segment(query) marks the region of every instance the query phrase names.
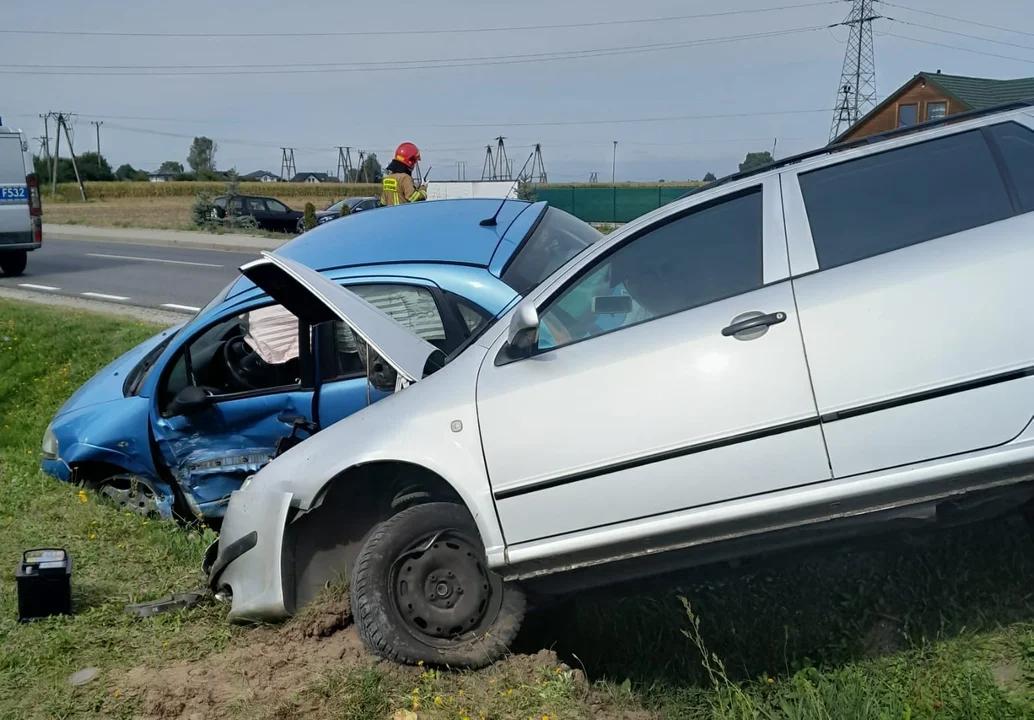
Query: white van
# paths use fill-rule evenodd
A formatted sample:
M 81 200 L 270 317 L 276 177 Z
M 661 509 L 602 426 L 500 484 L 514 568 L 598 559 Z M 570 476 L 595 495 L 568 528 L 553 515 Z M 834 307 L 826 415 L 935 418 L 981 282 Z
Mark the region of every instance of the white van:
M 25 270 L 28 251 L 38 249 L 42 246 L 42 215 L 38 179 L 33 170 L 32 159 L 28 152 L 28 144 L 21 131 L 5 128 L 0 123 L 0 268 L 4 275 L 13 276 L 19 275 Z

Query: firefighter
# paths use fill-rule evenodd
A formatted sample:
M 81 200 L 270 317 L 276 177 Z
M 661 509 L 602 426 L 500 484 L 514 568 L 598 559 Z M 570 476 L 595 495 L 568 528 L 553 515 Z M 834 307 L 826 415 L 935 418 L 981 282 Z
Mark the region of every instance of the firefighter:
M 412 177 L 412 172 L 420 158 L 420 151 L 413 143 L 405 142 L 398 146 L 395 152 L 394 158 L 387 167 L 388 174 L 383 178 L 381 201 L 382 205 L 388 206 L 425 200 L 427 196 L 426 190 L 422 187 L 415 187 Z

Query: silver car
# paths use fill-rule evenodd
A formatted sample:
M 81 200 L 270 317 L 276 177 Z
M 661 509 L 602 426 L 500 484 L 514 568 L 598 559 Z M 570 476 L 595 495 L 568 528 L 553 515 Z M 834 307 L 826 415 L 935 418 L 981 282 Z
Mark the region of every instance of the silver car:
M 397 375 L 400 391 L 316 435 L 275 460 L 233 494 L 210 569 L 211 586 L 232 596 L 232 620 L 272 620 L 290 616 L 336 577 L 348 579 L 359 634 L 373 651 L 392 660 L 476 667 L 500 658 L 517 633 L 528 600 L 620 580 L 869 532 L 968 521 L 1024 506 L 1034 495 L 1034 334 L 1023 328 L 1034 306 L 1034 110 L 1026 105 L 950 118 L 853 144 L 834 146 L 725 179 L 627 225 L 572 259 L 446 362 L 385 318 L 366 312 L 358 330 Z M 250 272 L 286 275 L 342 318 L 359 318 L 361 301 L 302 267 L 271 256 Z

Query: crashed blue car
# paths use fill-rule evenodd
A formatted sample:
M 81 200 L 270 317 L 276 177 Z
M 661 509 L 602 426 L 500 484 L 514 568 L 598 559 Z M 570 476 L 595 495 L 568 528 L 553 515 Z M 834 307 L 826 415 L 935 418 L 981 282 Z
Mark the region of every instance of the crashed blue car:
M 233 491 L 286 447 L 388 395 L 400 387 L 362 329 L 335 318 L 301 320 L 242 274 L 186 323 L 159 334 L 120 357 L 80 388 L 61 408 L 45 433 L 42 446 L 44 471 L 60 480 L 83 485 L 130 511 L 167 517 L 220 518 Z M 415 203 L 357 215 L 347 223 L 327 223 L 280 247 L 275 253 L 319 271 L 447 355 L 460 351 L 465 343 L 555 269 L 601 237 L 593 227 L 545 203 L 469 199 Z

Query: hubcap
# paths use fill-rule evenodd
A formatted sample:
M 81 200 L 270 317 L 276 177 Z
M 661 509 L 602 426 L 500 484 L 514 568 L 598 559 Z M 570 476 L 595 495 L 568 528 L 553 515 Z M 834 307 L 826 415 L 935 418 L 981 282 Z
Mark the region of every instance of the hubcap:
M 127 482 L 127 487 L 118 487 L 109 483 L 104 484 L 100 489 L 99 494 L 119 507 L 144 517 L 149 516 L 157 512 L 157 507 L 155 499 L 149 488 L 135 480 Z
M 448 640 L 479 629 L 486 617 L 490 617 L 500 595 L 499 588 L 483 563 L 477 545 L 457 532 L 439 534 L 430 544 L 425 540 L 399 556 L 392 577 L 393 600 L 401 617 L 408 627 L 421 635 L 442 640 Z

